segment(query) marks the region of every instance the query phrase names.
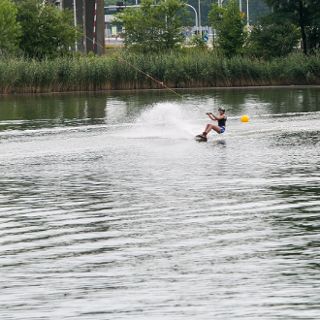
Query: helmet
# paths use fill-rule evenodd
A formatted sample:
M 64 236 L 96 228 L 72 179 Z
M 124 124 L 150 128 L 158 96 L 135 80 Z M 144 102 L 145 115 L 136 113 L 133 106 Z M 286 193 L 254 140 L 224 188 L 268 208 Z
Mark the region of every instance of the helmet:
M 225 109 L 221 107 L 219 107 L 218 110 L 219 111 L 223 112 L 224 113 L 225 113 Z

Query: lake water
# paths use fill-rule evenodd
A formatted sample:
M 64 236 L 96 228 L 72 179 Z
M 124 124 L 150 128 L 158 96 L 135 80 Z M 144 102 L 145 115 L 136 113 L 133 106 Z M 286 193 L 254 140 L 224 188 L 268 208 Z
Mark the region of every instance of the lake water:
M 131 319 L 196 319 L 220 320 L 241 319 L 320 319 L 320 88 L 279 88 L 275 89 L 242 89 L 181 92 L 182 99 L 168 92 L 112 93 L 69 95 L 0 97 L 0 319 L 78 319 Z M 205 112 L 216 110 L 218 106 L 224 106 L 228 112 L 227 132 L 222 135 L 212 134 L 207 144 L 193 141 L 194 135 L 200 133 L 207 122 Z M 252 120 L 248 123 L 240 123 L 239 116 L 247 113 Z

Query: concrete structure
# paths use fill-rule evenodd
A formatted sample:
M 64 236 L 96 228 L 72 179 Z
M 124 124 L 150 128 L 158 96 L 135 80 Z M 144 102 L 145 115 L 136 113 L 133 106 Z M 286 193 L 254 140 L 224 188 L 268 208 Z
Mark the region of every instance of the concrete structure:
M 74 13 L 74 22 L 75 24 L 82 34 L 82 39 L 75 44 L 75 49 L 82 52 L 86 53 L 93 52 L 99 55 L 103 54 L 105 49 L 105 33 L 104 10 L 104 0 L 60 0 L 60 7 L 63 9 L 71 9 Z

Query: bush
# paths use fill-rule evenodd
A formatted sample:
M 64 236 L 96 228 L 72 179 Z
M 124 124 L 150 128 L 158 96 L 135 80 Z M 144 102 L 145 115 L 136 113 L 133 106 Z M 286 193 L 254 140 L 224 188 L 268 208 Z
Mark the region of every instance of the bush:
M 20 38 L 21 34 L 21 28 L 19 24 L 16 19 L 17 13 L 17 9 L 13 2 L 9 0 L 0 0 L 0 55 L 15 53 L 17 51 Z
M 183 13 L 184 3 L 180 0 L 161 0 L 155 5 L 153 0 L 142 0 L 140 8 L 128 8 L 118 14 L 118 22 L 123 25 L 126 31 L 124 35 L 125 37 L 125 44 L 127 48 L 136 49 L 137 51 L 148 52 L 161 52 L 175 48 L 183 41 L 181 14 Z
M 282 57 L 286 56 L 294 50 L 298 43 L 300 36 L 298 28 L 294 25 L 288 21 L 283 20 L 276 20 L 272 17 L 264 17 L 259 25 L 254 26 L 247 43 L 247 51 L 248 53 L 257 57 L 262 57 L 266 59 L 277 57 Z
M 73 25 L 73 18 L 72 13 L 66 10 L 62 11 L 52 4 L 46 4 L 41 0 L 27 0 L 18 2 L 18 13 L 17 18 L 22 28 L 22 37 L 20 43 L 20 47 L 26 57 L 41 59 L 48 58 L 53 58 L 67 53 L 74 44 L 78 34 Z
M 207 49 L 207 44 L 205 40 L 204 40 L 202 36 L 198 35 L 193 35 L 190 40 L 189 43 L 190 46 L 201 49 Z
M 213 29 L 215 29 L 217 33 L 217 38 L 215 42 L 219 48 L 225 56 L 230 57 L 234 56 L 242 52 L 242 48 L 245 42 L 246 34 L 244 30 L 245 22 L 244 15 L 239 10 L 238 3 L 234 0 L 230 0 L 225 7 L 221 7 L 217 4 L 213 4 L 211 11 L 209 13 L 209 20 L 212 25 Z

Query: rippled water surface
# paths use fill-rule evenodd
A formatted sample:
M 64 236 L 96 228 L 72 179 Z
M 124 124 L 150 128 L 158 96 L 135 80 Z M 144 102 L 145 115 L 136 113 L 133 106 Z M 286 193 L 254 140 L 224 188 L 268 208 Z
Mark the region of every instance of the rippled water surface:
M 169 93 L 155 92 L 66 95 L 30 97 L 0 97 L 0 306 L 0 319 L 98 319 L 224 319 L 320 319 L 320 225 L 319 221 L 320 201 L 320 88 L 279 88 L 182 92 L 183 100 Z M 208 143 L 197 143 L 193 139 L 208 121 L 204 112 L 216 110 L 218 106 L 225 106 L 229 116 L 227 132 L 220 136 L 212 134 Z M 245 125 L 238 120 L 241 114 L 249 114 L 252 120 Z

